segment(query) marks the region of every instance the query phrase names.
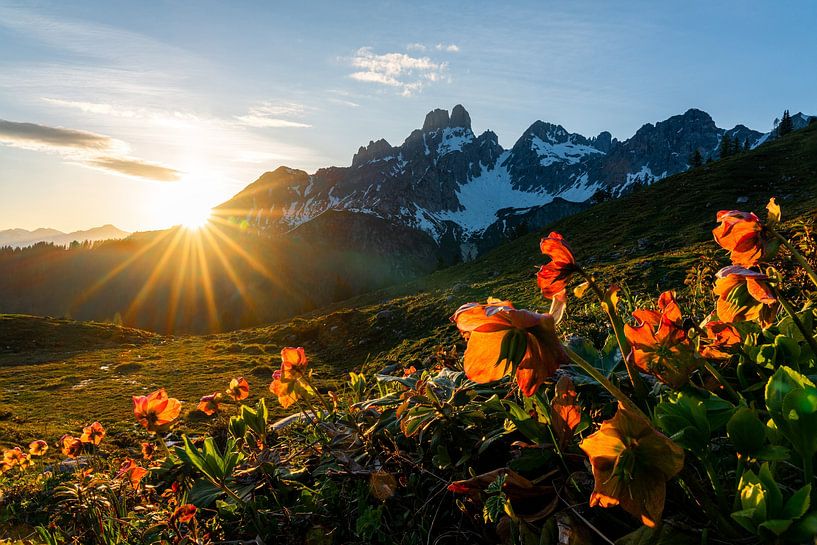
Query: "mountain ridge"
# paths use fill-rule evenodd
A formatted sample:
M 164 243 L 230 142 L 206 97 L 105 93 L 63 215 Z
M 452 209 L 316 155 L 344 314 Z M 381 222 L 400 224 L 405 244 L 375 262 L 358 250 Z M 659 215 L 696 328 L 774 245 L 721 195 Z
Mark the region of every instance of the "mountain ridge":
M 599 190 L 615 197 L 640 186 L 687 170 L 694 151 L 698 149 L 704 160 L 718 158 L 722 136 L 755 147 L 773 137 L 739 124 L 730 129 L 719 128 L 708 113 L 695 108 L 655 123 L 644 123 L 630 139 L 618 140 L 605 130 L 593 137 L 569 132 L 564 126 L 539 120 L 532 123 L 509 149 L 502 148 L 495 133 L 488 129 L 477 135 L 472 131 L 470 113 L 459 103 L 450 111 L 438 108 L 428 112 L 420 129 L 414 129 L 399 146 L 380 138 L 360 147 L 349 165 L 325 167 L 312 173 L 283 166 L 264 174 L 232 198 L 214 209 L 219 213 L 266 233 L 285 233 L 331 209 L 372 215 L 401 226 L 413 228 L 431 236 L 453 261 L 469 259 L 526 229 L 538 228 L 581 209 Z M 793 118 L 795 125 L 804 124 L 812 117 L 797 113 Z
M 0 247 L 9 246 L 17 248 L 30 246 L 42 242 L 65 246 L 75 241 L 79 242 L 108 240 L 125 238 L 133 234 L 120 229 L 111 224 L 106 224 L 101 226 L 67 233 L 56 229 L 48 228 L 39 228 L 30 230 L 15 228 L 0 230 Z

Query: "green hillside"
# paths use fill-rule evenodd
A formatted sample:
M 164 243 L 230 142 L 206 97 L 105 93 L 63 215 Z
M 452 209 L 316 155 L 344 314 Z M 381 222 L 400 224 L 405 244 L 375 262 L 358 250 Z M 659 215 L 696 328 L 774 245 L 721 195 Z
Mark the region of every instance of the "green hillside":
M 520 307 L 547 308 L 533 288 L 536 265 L 542 261 L 537 246 L 541 233 L 531 233 L 503 246 L 473 262 L 457 265 L 405 285 L 374 292 L 273 325 L 208 336 L 161 336 L 113 326 L 19 316 L 0 317 L 0 435 L 4 444 L 19 443 L 43 436 L 50 440 L 97 419 L 110 428 L 112 442 L 128 443 L 135 426 L 132 418 L 130 396 L 162 387 L 185 403 L 185 412 L 194 408 L 199 396 L 224 389 L 231 378 L 244 375 L 251 384 L 251 400 L 266 394 L 272 371 L 279 363 L 281 346 L 305 346 L 320 386 L 331 389 L 352 370 L 425 365 L 437 346 L 449 346 L 460 339 L 447 317 L 463 303 L 492 296 L 511 299 Z M 715 248 L 709 235 L 717 211 L 728 207 L 761 212 L 769 196 L 776 196 L 788 221 L 809 220 L 817 205 L 817 126 L 812 126 L 756 149 L 664 180 L 618 200 L 603 203 L 552 226 L 569 240 L 578 258 L 598 276 L 609 275 L 644 297 L 680 283 L 691 268 L 707 263 L 700 258 Z M 597 309 L 572 300 L 564 331 L 593 331 Z M 183 427 L 196 429 L 211 423 L 192 414 Z

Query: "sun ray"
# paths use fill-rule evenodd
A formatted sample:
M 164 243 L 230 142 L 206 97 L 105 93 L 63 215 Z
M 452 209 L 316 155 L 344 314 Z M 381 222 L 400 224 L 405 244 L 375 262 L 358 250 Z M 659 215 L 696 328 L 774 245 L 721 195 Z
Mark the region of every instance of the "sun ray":
M 213 288 L 212 281 L 202 243 L 202 238 L 199 232 L 191 234 L 193 239 L 195 251 L 198 259 L 200 271 L 200 280 L 199 284 L 203 290 L 207 307 L 210 330 L 219 330 L 220 326 Z
M 160 274 L 164 272 L 164 268 L 172 256 L 174 250 L 184 235 L 184 230 L 177 228 L 174 236 L 148 278 L 129 306 L 124 315 L 128 323 L 133 318 L 135 313 L 141 306 L 144 301 L 153 289 L 156 282 Z
M 75 309 L 122 272 L 142 256 L 170 236 L 171 231 L 167 230 L 158 235 L 146 245 L 131 255 L 97 281 L 89 288 L 78 295 L 71 303 L 71 308 Z
M 250 296 L 244 283 L 239 277 L 233 266 L 227 258 L 224 252 L 215 239 L 211 231 L 211 227 L 209 225 L 200 231 L 209 248 L 216 257 L 233 285 L 238 291 L 240 296 L 245 304 L 246 304 L 254 314 L 256 310 L 256 304 Z
M 184 240 L 184 246 L 182 250 L 181 260 L 178 266 L 169 298 L 169 303 L 168 314 L 166 324 L 166 331 L 172 331 L 175 325 L 176 315 L 182 294 L 183 283 L 188 270 L 191 237 L 188 233 Z

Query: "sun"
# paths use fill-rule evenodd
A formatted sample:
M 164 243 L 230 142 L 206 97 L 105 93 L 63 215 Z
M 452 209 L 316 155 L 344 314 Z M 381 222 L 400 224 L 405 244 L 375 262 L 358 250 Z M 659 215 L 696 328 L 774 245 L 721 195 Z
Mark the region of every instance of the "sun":
M 212 212 L 211 208 L 190 206 L 190 207 L 177 211 L 177 216 L 178 220 L 182 226 L 190 230 L 197 230 L 205 226 L 209 222 Z

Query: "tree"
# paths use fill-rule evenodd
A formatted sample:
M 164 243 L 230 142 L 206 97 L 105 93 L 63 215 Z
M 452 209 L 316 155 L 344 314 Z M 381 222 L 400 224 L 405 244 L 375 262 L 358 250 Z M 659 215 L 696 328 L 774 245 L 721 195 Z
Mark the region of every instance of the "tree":
M 777 128 L 777 132 L 780 137 L 784 136 L 792 132 L 793 128 L 793 123 L 790 115 L 789 110 L 785 110 L 782 118 Z
M 728 134 L 724 133 L 721 141 L 720 146 L 719 152 L 720 158 L 726 158 L 732 154 L 732 143 L 731 139 Z
M 750 151 L 751 147 L 751 145 L 747 136 L 745 140 L 744 139 L 743 151 Z
M 703 162 L 703 159 L 699 149 L 697 147 L 692 154 L 690 158 L 690 168 L 696 168 L 702 166 Z

